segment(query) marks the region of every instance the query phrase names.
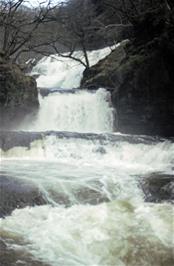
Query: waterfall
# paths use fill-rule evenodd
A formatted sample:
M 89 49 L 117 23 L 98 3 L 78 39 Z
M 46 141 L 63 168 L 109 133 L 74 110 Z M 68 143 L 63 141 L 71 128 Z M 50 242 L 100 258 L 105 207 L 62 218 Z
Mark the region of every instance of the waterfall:
M 39 61 L 37 65 L 33 69 L 31 75 L 39 75 L 37 81 L 38 87 L 44 88 L 48 88 L 47 93 L 47 97 L 42 97 L 42 93 L 39 95 L 40 107 L 37 117 L 35 119 L 28 117 L 21 125 L 16 128 L 16 130 L 23 130 L 38 131 L 49 130 L 64 131 L 87 132 L 112 132 L 114 128 L 114 110 L 111 103 L 110 93 L 103 89 L 102 88 L 95 92 L 92 92 L 83 90 L 72 90 L 72 88 L 79 87 L 83 72 L 85 68 L 83 65 L 69 58 L 63 58 L 57 55 L 45 57 Z M 88 54 L 89 61 L 91 66 L 95 64 L 100 60 L 106 57 L 111 51 L 111 49 L 115 49 L 119 45 L 112 47 L 108 47 L 94 51 L 89 51 Z M 83 61 L 83 51 L 76 51 L 73 55 Z
M 110 93 L 103 89 L 99 89 L 99 90 L 95 92 L 81 91 L 80 90 L 73 93 L 66 93 L 65 89 L 64 93 L 60 92 L 51 93 L 46 97 L 42 97 L 40 94 L 40 108 L 37 116 L 35 120 L 30 122 L 26 121 L 21 125 L 20 129 L 24 130 L 37 131 L 51 130 L 60 131 L 88 132 L 113 132 L 114 116 L 113 114 L 114 110 L 111 104 Z
M 63 88 L 67 89 L 76 88 L 80 86 L 80 82 L 85 68 L 82 64 L 70 58 L 62 58 L 62 57 L 58 55 L 53 55 L 55 56 L 51 56 L 45 57 L 39 61 L 37 65 L 33 68 L 31 75 L 39 75 L 38 80 L 37 78 L 37 83 L 39 87 L 57 88 Z M 108 55 L 109 55 L 112 50 L 113 49 L 119 46 L 121 44 L 117 44 L 117 45 L 112 47 L 108 47 L 101 49 L 93 51 L 88 51 L 88 57 L 90 65 L 90 66 L 94 65 L 100 60 L 104 58 Z M 77 51 L 73 53 L 73 57 L 81 59 L 83 62 L 84 60 L 84 56 L 82 51 Z
M 15 131 L 0 132 L 0 179 L 6 178 L 7 189 L 9 189 L 9 198 L 5 204 L 5 208 L 12 207 L 13 211 L 4 219 L 0 219 L 0 233 L 8 251 L 16 252 L 14 266 L 20 264 L 30 265 L 29 261 L 38 261 L 37 265 L 64 266 L 173 266 L 173 207 L 170 202 L 150 203 L 145 201 L 145 194 L 142 188 L 142 181 L 147 180 L 150 176 L 169 175 L 170 180 L 173 173 L 174 153 L 174 144 L 172 139 L 165 139 L 157 137 L 129 135 L 114 132 L 114 110 L 112 106 L 110 93 L 104 87 L 92 92 L 78 89 L 84 67 L 71 59 L 61 58 L 57 56 L 45 57 L 33 68 L 32 75 L 39 75 L 37 80 L 40 92 L 39 96 L 40 106 L 37 115 L 28 117 L 20 125 L 16 126 Z M 24 208 L 22 198 L 23 184 L 31 184 L 36 187 L 45 200 L 43 206 L 38 206 L 36 197 L 35 204 Z M 105 48 L 100 50 L 88 52 L 91 66 L 103 58 L 110 52 L 110 48 Z M 14 192 L 10 180 L 22 185 Z M 81 57 L 83 52 L 76 52 L 75 56 Z M 15 207 L 14 198 L 17 198 L 17 206 Z M 23 205 L 18 206 L 20 198 Z M 6 265 L 10 265 L 7 254 L 7 261 Z

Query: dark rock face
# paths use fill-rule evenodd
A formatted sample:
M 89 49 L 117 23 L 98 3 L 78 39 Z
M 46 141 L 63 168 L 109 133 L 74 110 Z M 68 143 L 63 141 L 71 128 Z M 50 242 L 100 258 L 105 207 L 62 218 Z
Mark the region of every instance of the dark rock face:
M 96 89 L 100 87 L 108 88 L 110 91 L 114 90 L 119 86 L 122 73 L 119 72 L 120 65 L 122 61 L 126 58 L 125 46 L 128 41 L 123 41 L 114 51 L 113 50 L 109 56 L 102 60 L 97 64 L 90 68 L 91 69 L 86 69 L 83 74 L 83 78 L 81 82 L 81 86 L 88 89 Z
M 93 89 L 104 87 L 111 90 L 113 104 L 117 111 L 118 126 L 117 130 L 124 133 L 137 134 L 143 134 L 167 136 L 174 136 L 174 77 L 173 73 L 174 65 L 174 9 L 173 4 L 166 5 L 165 1 L 155 1 L 153 6 L 149 9 L 149 2 L 144 2 L 148 5 L 145 8 L 144 13 L 139 16 L 135 17 L 132 23 L 134 28 L 134 37 L 126 44 L 122 44 L 105 59 L 101 61 L 96 65 L 85 71 L 81 86 Z
M 172 69 L 174 69 L 174 48 L 169 47 L 169 46 L 165 40 L 162 44 L 162 39 L 161 42 L 153 43 L 149 43 L 144 46 L 137 47 L 131 44 L 122 44 L 105 59 L 101 61 L 96 65 L 84 72 L 84 76 L 81 85 L 86 88 L 93 89 L 104 87 L 111 91 L 113 104 L 117 111 L 118 126 L 117 130 L 123 133 L 136 134 L 143 134 L 167 136 L 174 136 L 174 76 L 172 76 Z
M 32 112 L 37 109 L 39 105 L 38 98 L 38 94 L 37 90 L 36 81 L 31 77 L 24 75 L 20 69 L 16 64 L 12 64 L 0 58 L 0 112 L 1 128 L 5 127 L 5 121 L 8 120 L 8 126 L 9 128 L 11 123 L 13 127 L 14 120 L 22 119 L 25 115 Z
M 148 202 L 160 202 L 165 201 L 174 202 L 174 175 L 170 175 L 158 173 L 154 173 L 149 176 L 144 177 L 142 181 L 141 182 L 141 186 L 144 192 L 145 196 L 145 200 Z
M 23 208 L 27 206 L 43 205 L 47 203 L 40 191 L 31 183 L 27 183 L 22 180 L 20 180 L 2 175 L 0 175 L 0 217 L 3 217 L 7 215 L 10 215 L 13 210 L 17 208 Z
M 152 51 L 147 51 L 147 54 L 131 54 L 121 66 L 122 70 L 122 76 L 121 83 L 118 89 L 118 92 L 114 91 L 113 94 L 113 104 L 117 107 L 118 117 L 118 126 L 120 131 L 132 133 L 168 136 L 174 136 L 174 92 L 173 87 L 174 83 L 170 76 L 167 64 L 165 60 L 163 52 L 156 50 Z

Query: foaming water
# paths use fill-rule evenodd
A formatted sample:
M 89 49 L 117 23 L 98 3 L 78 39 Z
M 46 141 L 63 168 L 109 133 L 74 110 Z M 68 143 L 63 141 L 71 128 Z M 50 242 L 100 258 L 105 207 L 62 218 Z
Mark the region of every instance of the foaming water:
M 1 168 L 3 172 L 15 177 L 34 182 L 46 196 L 49 201 L 55 204 L 63 203 L 66 205 L 70 205 L 78 203 L 95 203 L 105 201 L 110 201 L 116 199 L 130 199 L 141 202 L 144 198 L 141 190 L 138 186 L 138 182 L 143 176 L 151 173 L 160 172 L 172 173 L 174 154 L 174 143 L 167 141 L 134 144 L 127 141 L 119 140 L 122 136 L 117 136 L 117 141 L 113 141 L 116 135 L 108 135 L 101 137 L 101 135 L 93 135 L 94 139 L 90 138 L 88 134 L 82 134 L 83 138 L 79 135 L 75 133 L 74 137 L 62 132 L 62 135 L 49 134 L 44 136 L 40 139 L 32 141 L 29 146 L 9 148 L 7 151 L 1 151 L 3 162 Z
M 1 228 L 2 232 L 11 231 L 18 236 L 23 236 L 28 243 L 25 247 L 29 249 L 34 256 L 45 261 L 54 266 L 61 265 L 74 265 L 99 266 L 103 265 L 114 266 L 173 266 L 173 242 L 171 233 L 173 226 L 173 207 L 168 204 L 161 204 L 157 205 L 151 204 L 145 204 L 134 205 L 127 201 L 114 201 L 111 203 L 94 206 L 75 205 L 70 208 L 56 207 L 47 206 L 23 209 L 14 211 L 12 216 L 1 221 Z
M 1 172 L 5 175 L 35 184 L 47 199 L 50 205 L 15 210 L 10 216 L 0 220 L 0 234 L 14 240 L 10 242 L 6 241 L 9 247 L 16 250 L 25 250 L 37 259 L 51 266 L 63 265 L 68 266 L 147 266 L 173 266 L 173 216 L 174 210 L 172 204 L 152 204 L 144 203 L 144 196 L 139 184 L 139 180 L 146 175 L 156 172 L 167 172 L 172 171 L 174 155 L 174 144 L 169 141 L 155 141 L 132 143 L 121 140 L 114 141 L 110 135 L 101 138 L 101 134 L 95 135 L 81 134 L 70 137 L 65 132 L 60 135 L 50 134 L 33 141 L 26 147 L 19 146 L 2 151 Z
M 113 118 L 113 109 L 111 105 L 110 93 L 103 89 L 99 89 L 98 91 L 93 93 L 86 91 L 76 91 L 76 93 L 56 93 L 50 94 L 46 97 L 42 98 L 40 95 L 40 108 L 37 116 L 35 120 L 28 123 L 28 121 L 24 121 L 20 127 L 20 129 L 25 130 L 39 131 L 50 130 L 64 131 L 87 132 L 112 132 L 113 130 L 114 119 Z
M 83 163 L 83 165 L 90 165 L 92 164 L 102 166 L 102 165 L 114 167 L 119 166 L 127 167 L 129 165 L 132 169 L 136 169 L 139 165 L 143 166 L 147 169 L 166 171 L 167 167 L 172 167 L 174 160 L 174 143 L 165 139 L 158 141 L 152 139 L 146 140 L 140 138 L 127 135 L 115 134 L 96 134 L 57 132 L 36 133 L 28 132 L 19 133 L 19 138 L 17 131 L 12 134 L 6 134 L 4 141 L 5 145 L 5 150 L 1 149 L 1 159 L 15 159 L 20 158 L 32 160 L 36 160 L 57 161 L 63 163 L 71 163 L 77 165 Z M 23 139 L 24 143 L 18 142 L 17 146 L 13 145 L 11 146 L 6 142 L 6 138 L 12 142 L 21 138 Z M 31 138 L 32 134 L 34 138 Z M 30 143 L 26 140 L 31 141 Z
M 76 88 L 80 86 L 80 82 L 82 77 L 83 72 L 85 68 L 82 64 L 69 58 L 63 58 L 57 55 L 46 57 L 45 57 L 39 61 L 37 65 L 33 68 L 33 70 L 31 74 L 35 75 L 39 75 L 39 78 L 37 79 L 37 83 L 39 87 L 48 87 L 48 88 L 52 87 L 52 88 L 56 87 L 68 89 L 72 88 Z M 107 47 L 102 49 L 91 51 L 88 52 L 88 57 L 90 64 L 90 66 L 94 65 L 100 60 L 104 58 L 111 53 L 111 48 Z M 74 52 L 73 56 L 80 59 L 84 62 L 84 56 L 82 51 L 77 51 L 75 52 Z

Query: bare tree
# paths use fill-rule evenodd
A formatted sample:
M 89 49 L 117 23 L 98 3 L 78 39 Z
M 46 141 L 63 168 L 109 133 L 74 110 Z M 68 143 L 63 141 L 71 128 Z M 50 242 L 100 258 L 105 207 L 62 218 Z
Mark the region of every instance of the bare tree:
M 32 51 L 44 55 L 49 55 L 52 53 L 56 53 L 63 57 L 68 57 L 82 64 L 86 68 L 90 68 L 90 63 L 88 57 L 87 49 L 92 41 L 95 40 L 96 35 L 101 33 L 101 36 L 106 35 L 109 29 L 115 27 L 126 26 L 126 24 L 122 21 L 116 24 L 105 25 L 100 17 L 97 16 L 96 6 L 92 0 L 71 0 L 57 4 L 53 4 L 51 0 L 45 0 L 36 8 L 32 8 L 28 5 L 26 0 L 5 0 L 0 2 L 0 48 L 6 58 L 11 58 L 15 61 L 24 53 L 28 53 Z M 76 57 L 74 53 L 77 50 L 83 50 L 83 58 Z M 117 16 L 119 16 L 119 12 L 118 7 L 114 5 L 114 13 L 117 7 Z M 108 2 L 106 6 L 113 4 Z M 67 51 L 67 53 L 63 53 L 62 51 Z
M 94 33 L 94 21 L 96 17 L 94 5 L 92 4 L 90 0 L 70 0 L 66 3 L 64 2 L 55 4 L 55 1 L 49 0 L 45 0 L 36 8 L 31 8 L 28 5 L 26 0 L 5 0 L 0 2 L 0 49 L 6 58 L 11 58 L 15 61 L 24 53 L 28 53 L 32 51 L 44 55 L 49 55 L 52 53 L 56 53 L 63 57 L 68 57 L 82 64 L 85 68 L 89 68 L 89 61 L 87 51 L 87 44 Z M 83 58 L 76 57 L 73 53 L 77 50 L 83 50 Z M 68 53 L 62 53 L 62 46 L 64 51 Z
M 172 9 L 172 0 L 120 0 L 116 1 L 112 0 L 100 0 L 102 1 L 96 0 L 92 0 L 103 4 L 104 8 L 112 10 L 120 19 L 121 24 L 131 23 L 132 25 L 136 25 L 140 19 L 145 14 L 148 12 L 154 12 L 154 10 L 158 10 L 159 8 L 164 9 L 166 8 L 164 7 L 168 7 L 168 9 Z
M 106 27 L 113 27 L 117 28 L 120 27 L 124 28 L 129 27 L 132 27 L 132 32 L 136 38 L 137 41 L 146 40 L 147 41 L 151 40 L 156 36 L 160 34 L 165 31 L 166 27 L 173 27 L 174 22 L 174 18 L 173 11 L 174 5 L 172 0 L 116 0 L 118 1 L 110 0 L 91 0 L 97 3 L 97 5 L 101 5 L 103 9 L 108 11 L 109 14 L 116 14 L 118 21 L 107 25 Z
M 90 67 L 87 50 L 90 44 L 99 33 L 102 37 L 110 32 L 113 37 L 113 41 L 117 42 L 118 32 L 131 27 L 135 28 L 142 23 L 144 17 L 146 17 L 147 11 L 153 14 L 155 10 L 162 6 L 169 10 L 173 9 L 173 3 L 169 0 L 113 0 L 70 0 L 62 3 L 50 0 L 45 0 L 36 8 L 29 5 L 27 0 L 4 0 L 0 2 L 0 48 L 6 58 L 11 58 L 15 61 L 19 58 L 22 53 L 28 53 L 32 51 L 44 55 L 48 55 L 55 53 L 63 57 L 68 57 L 80 63 L 86 68 Z M 74 52 L 78 50 L 83 50 L 83 58 L 76 57 Z M 101 10 L 97 8 L 102 6 Z M 143 27 L 138 27 L 142 30 Z M 113 34 L 114 30 L 116 34 Z
M 68 57 L 82 64 L 85 68 L 89 68 L 90 65 L 87 52 L 87 47 L 90 40 L 93 36 L 95 29 L 95 20 L 96 18 L 95 7 L 90 0 L 70 0 L 67 4 L 63 4 L 57 9 L 55 9 L 53 13 L 48 15 L 47 18 L 51 21 L 51 25 L 54 26 L 54 33 L 52 36 L 49 34 L 50 37 L 48 41 L 50 47 L 52 47 L 54 51 L 58 54 L 63 57 Z M 83 58 L 79 58 L 74 56 L 74 52 L 77 50 L 83 50 Z M 60 45 L 64 46 L 69 53 L 62 53 L 60 49 Z
M 51 0 L 47 1 L 43 1 L 38 7 L 34 9 L 28 6 L 28 2 L 24 0 L 5 0 L 0 2 L 0 48 L 7 59 L 12 57 L 16 60 L 23 51 L 28 51 L 28 45 L 31 41 L 36 32 L 43 23 L 46 23 L 48 14 L 55 8 L 51 4 Z

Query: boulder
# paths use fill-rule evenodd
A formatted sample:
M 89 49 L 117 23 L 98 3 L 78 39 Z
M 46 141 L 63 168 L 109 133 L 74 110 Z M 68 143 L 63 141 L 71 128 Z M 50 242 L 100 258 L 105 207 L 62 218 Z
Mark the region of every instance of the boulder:
M 27 206 L 43 205 L 47 203 L 46 199 L 44 197 L 37 187 L 32 183 L 26 182 L 25 181 L 3 175 L 0 175 L 0 217 L 5 217 L 6 215 L 10 215 L 13 210 L 17 208 L 23 208 Z
M 144 177 L 141 181 L 141 186 L 145 195 L 145 200 L 148 202 L 164 202 L 162 201 L 174 202 L 174 175 L 159 173 L 154 173 L 152 174 Z

